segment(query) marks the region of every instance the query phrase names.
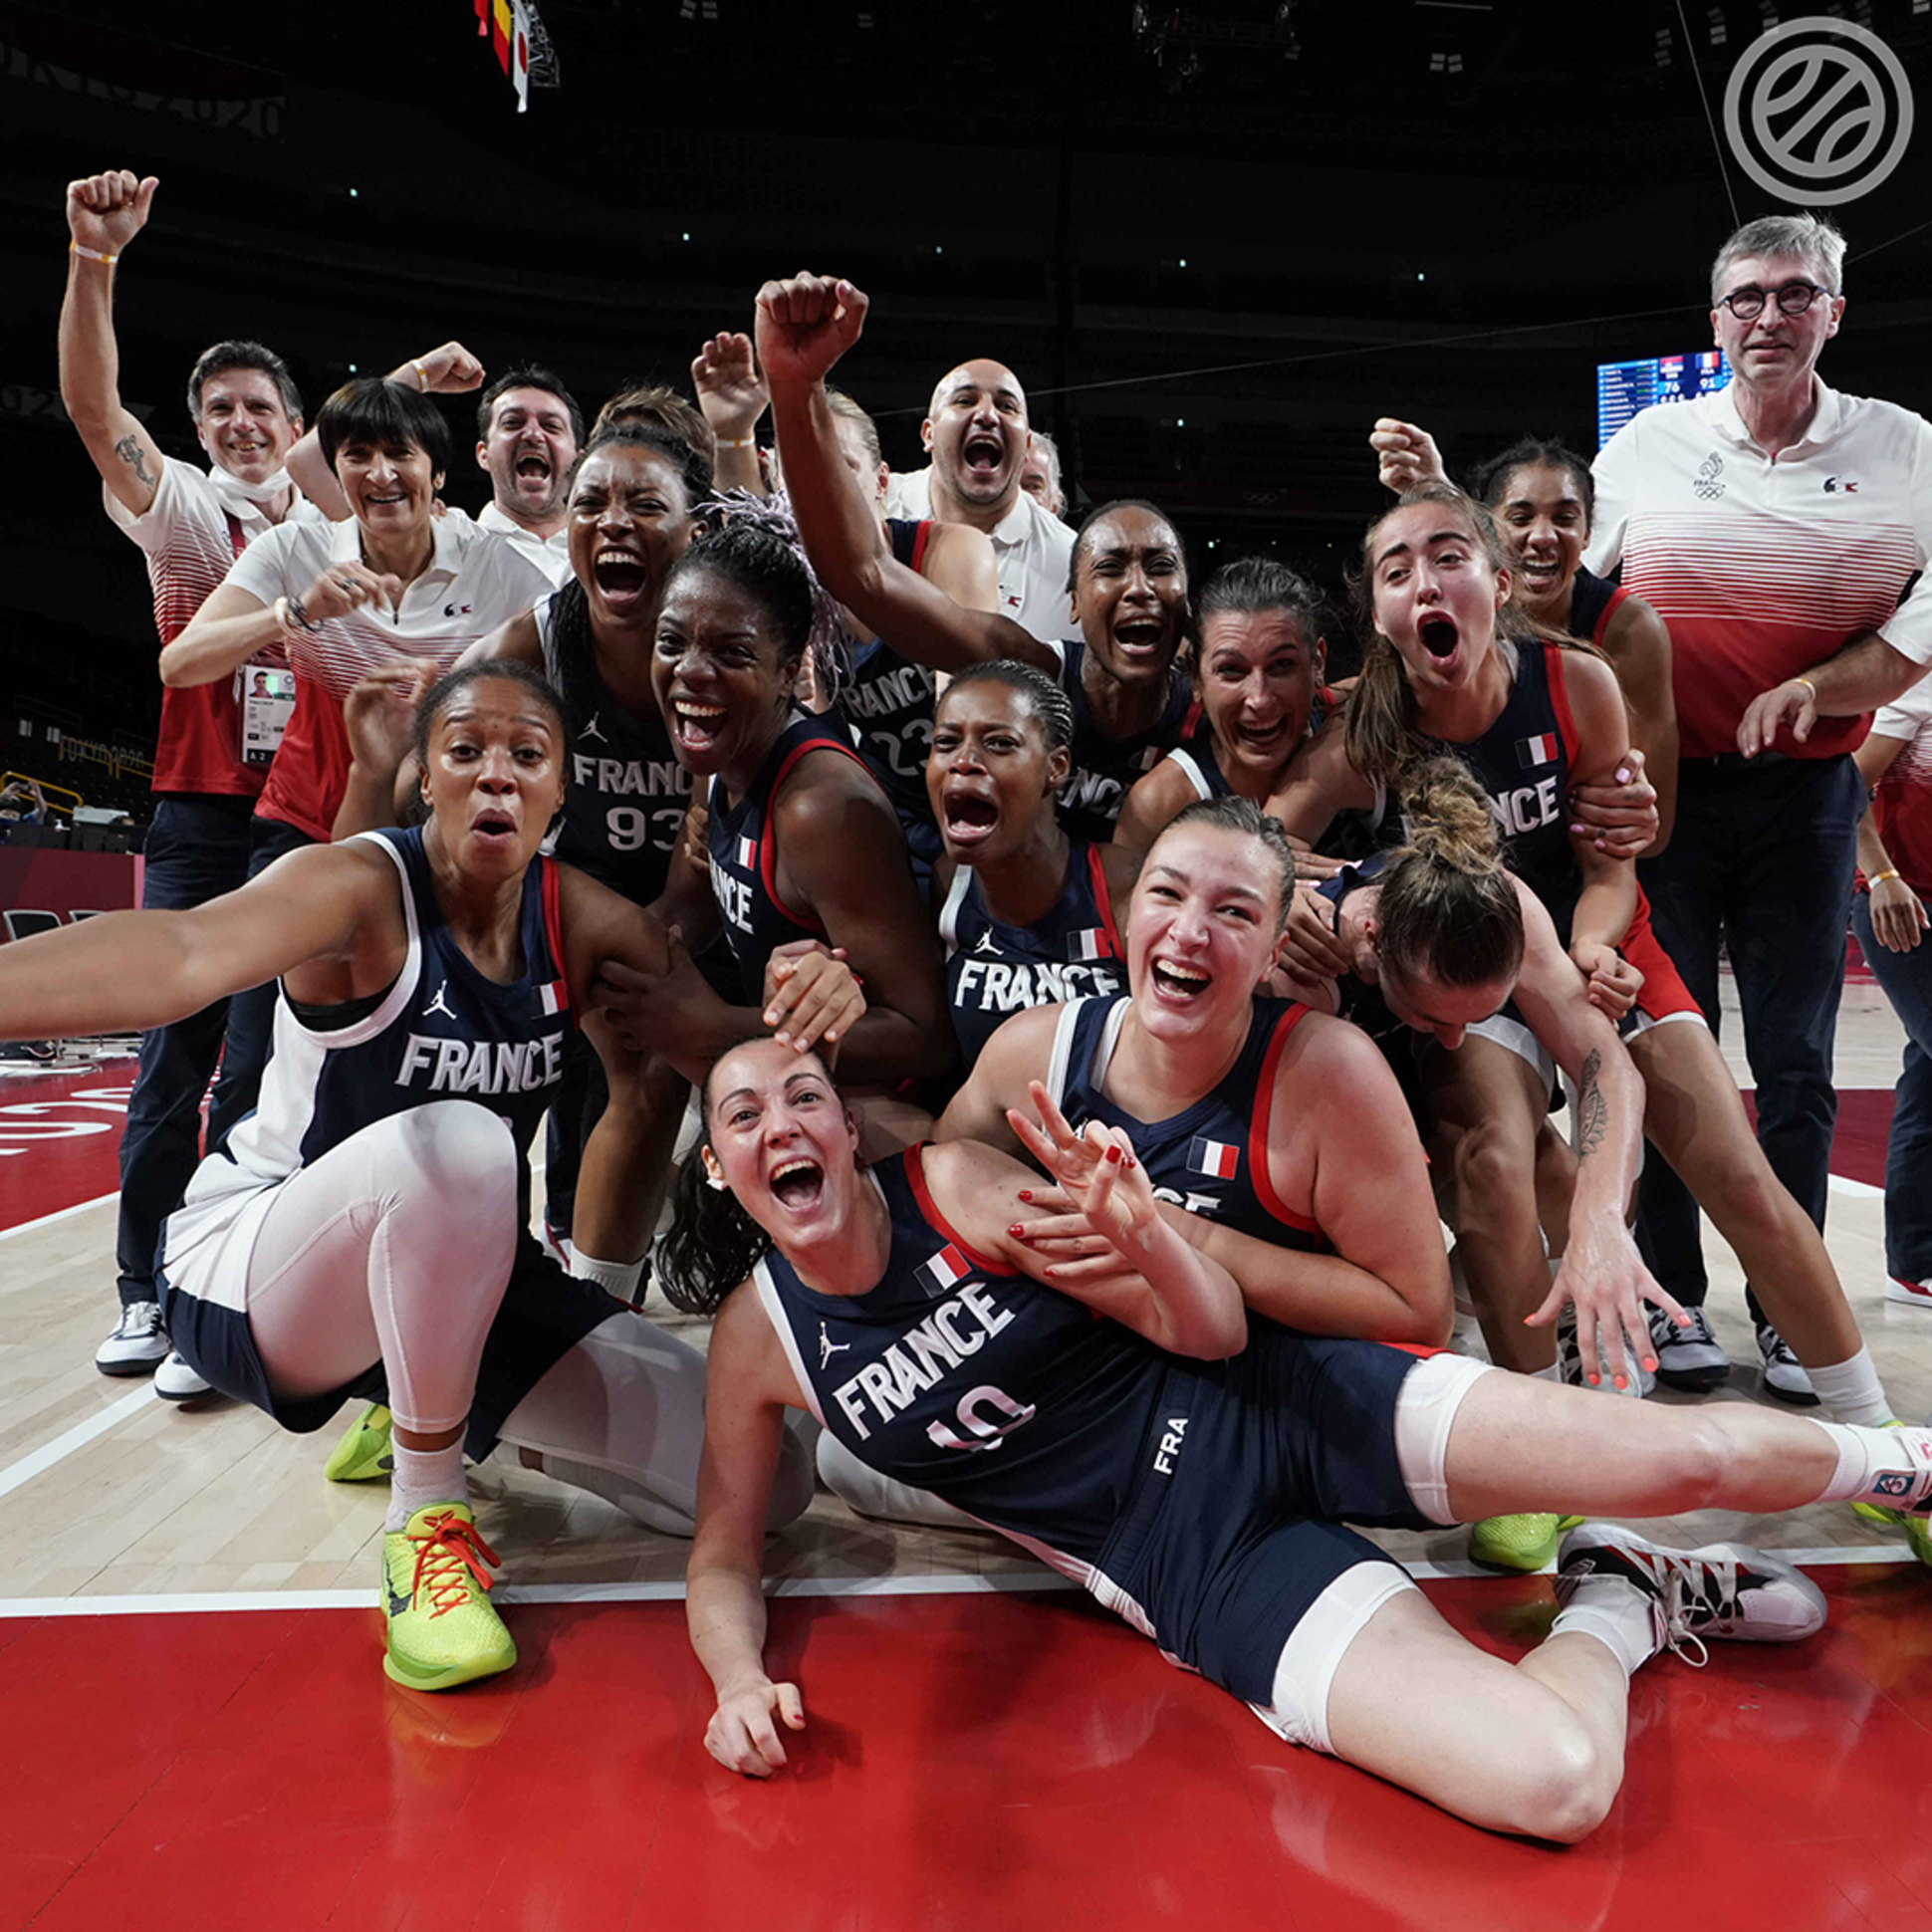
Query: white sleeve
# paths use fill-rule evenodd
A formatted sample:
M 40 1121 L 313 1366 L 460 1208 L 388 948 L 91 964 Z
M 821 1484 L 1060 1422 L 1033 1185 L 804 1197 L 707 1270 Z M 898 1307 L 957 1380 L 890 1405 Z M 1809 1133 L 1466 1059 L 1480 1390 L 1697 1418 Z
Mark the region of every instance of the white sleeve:
M 1907 592 L 1894 614 L 1878 627 L 1878 635 L 1897 652 L 1922 666 L 1932 661 L 1932 596 L 1921 575 Z M 1918 418 L 1912 445 L 1909 498 L 1918 563 L 1922 572 L 1932 549 L 1932 425 Z
M 1639 418 L 1635 418 L 1616 433 L 1598 454 L 1591 468 L 1594 496 L 1590 538 L 1582 559 L 1583 567 L 1600 577 L 1611 577 L 1621 561 L 1626 530 L 1633 502 L 1639 457 L 1634 436 Z
M 322 568 L 319 560 L 307 572 L 302 571 L 299 550 L 304 531 L 313 531 L 317 526 L 285 524 L 265 533 L 237 558 L 225 576 L 223 588 L 233 586 L 248 593 L 264 605 L 272 604 L 278 597 L 298 595 Z M 325 532 L 334 526 L 322 525 Z
M 1910 743 L 1932 724 L 1932 677 L 1926 677 L 1910 687 L 1895 700 L 1878 711 L 1871 727 L 1872 735 Z

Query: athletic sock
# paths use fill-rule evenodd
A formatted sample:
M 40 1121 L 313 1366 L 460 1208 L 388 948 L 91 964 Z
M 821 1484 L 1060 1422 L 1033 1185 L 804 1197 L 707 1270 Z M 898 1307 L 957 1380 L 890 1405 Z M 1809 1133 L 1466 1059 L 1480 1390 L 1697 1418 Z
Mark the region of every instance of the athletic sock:
M 1860 1502 L 1893 1509 L 1908 1509 L 1932 1492 L 1932 1431 L 1924 1428 L 1855 1426 L 1803 1418 L 1831 1437 L 1838 1464 L 1824 1491 L 1814 1500 Z
M 1538 1370 L 1530 1372 L 1532 1378 L 1560 1385 L 1564 1383 L 1563 1366 L 1560 1359 Z
M 631 1305 L 637 1301 L 637 1289 L 643 1265 L 642 1259 L 628 1263 L 604 1260 L 588 1255 L 581 1249 L 573 1249 L 569 1271 L 573 1277 L 593 1281 L 619 1300 Z
M 1892 1419 L 1894 1413 L 1881 1386 L 1867 1348 L 1862 1344 L 1854 1355 L 1840 1362 L 1822 1367 L 1807 1365 L 1807 1372 L 1823 1408 L 1832 1421 L 1843 1424 L 1876 1427 Z
M 1575 1584 L 1569 1600 L 1553 1621 L 1550 1634 L 1582 1633 L 1592 1635 L 1609 1648 L 1629 1677 L 1659 1648 L 1655 1600 L 1625 1576 L 1604 1575 L 1587 1577 Z
M 467 1485 L 463 1467 L 463 1442 L 461 1438 L 438 1450 L 409 1449 L 398 1440 L 392 1442 L 394 1465 L 385 1531 L 398 1533 L 405 1528 L 411 1515 L 430 1503 L 466 1501 Z

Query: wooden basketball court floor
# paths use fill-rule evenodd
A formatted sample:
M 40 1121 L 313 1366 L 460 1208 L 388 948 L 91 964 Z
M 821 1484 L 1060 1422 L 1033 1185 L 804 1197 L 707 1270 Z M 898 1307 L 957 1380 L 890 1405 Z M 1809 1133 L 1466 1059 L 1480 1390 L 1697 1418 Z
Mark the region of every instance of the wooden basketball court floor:
M 1652 1531 L 1670 1543 L 1738 1538 L 1795 1552 L 1831 1598 L 1828 1629 L 1794 1648 L 1715 1645 L 1704 1671 L 1662 1657 L 1634 1682 L 1628 1784 L 1607 1824 L 1570 1850 L 1488 1837 L 1359 1773 L 1282 1744 L 1246 1713 L 994 1537 L 861 1524 L 827 1496 L 772 1546 L 774 1671 L 800 1680 L 810 1721 L 787 1774 L 758 1786 L 715 1767 L 700 1744 L 711 1698 L 682 1635 L 682 1543 L 641 1530 L 602 1502 L 493 1460 L 475 1475 L 480 1526 L 507 1562 L 501 1598 L 523 1654 L 513 1674 L 442 1697 L 403 1692 L 381 1676 L 374 1582 L 383 1497 L 321 1480 L 330 1435 L 287 1437 L 254 1411 L 221 1400 L 176 1409 L 91 1365 L 113 1314 L 115 1149 L 132 1062 L 0 1081 L 0 1929 L 458 1928 L 556 1932 L 773 1925 L 795 1932 L 1026 1931 L 1054 1927 L 1380 1928 L 1932 1928 L 1932 1575 L 1840 1506 L 1765 1520 L 1706 1513 Z M 1878 1188 L 1900 1033 L 1875 987 L 1847 982 L 1829 1243 L 1899 1413 L 1918 1421 L 1932 1405 L 1932 1314 L 1885 1305 Z M 1388 1537 L 1448 1616 L 1483 1645 L 1515 1657 L 1541 1636 L 1553 1607 L 1547 1580 L 1473 1572 L 1457 1533 Z M 1712 1235 L 1713 1321 L 1740 1366 L 1718 1400 L 1761 1400 L 1736 1269 Z

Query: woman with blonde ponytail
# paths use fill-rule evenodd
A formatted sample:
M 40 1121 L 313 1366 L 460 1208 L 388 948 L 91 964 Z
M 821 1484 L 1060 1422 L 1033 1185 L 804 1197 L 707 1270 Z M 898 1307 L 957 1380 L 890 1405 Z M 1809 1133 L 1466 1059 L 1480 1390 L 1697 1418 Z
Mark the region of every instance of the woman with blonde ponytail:
M 1412 491 L 1366 535 L 1358 594 L 1374 630 L 1361 684 L 1368 698 L 1337 749 L 1320 739 L 1275 805 L 1291 834 L 1313 841 L 1333 811 L 1361 803 L 1373 781 L 1396 777 L 1430 739 L 1468 765 L 1487 800 L 1506 861 L 1553 920 L 1584 997 L 1617 1025 L 1645 1087 L 1645 1130 L 1735 1249 L 1775 1326 L 1768 1345 L 1789 1346 L 1831 1413 L 1843 1421 L 1882 1421 L 1890 1410 L 1820 1238 L 1758 1151 L 1734 1084 L 1694 1002 L 1654 938 L 1632 869 L 1571 820 L 1570 788 L 1628 770 L 1628 721 L 1613 672 L 1595 653 L 1542 636 L 1513 610 L 1510 574 L 1487 512 L 1447 485 Z M 1411 1020 L 1458 1052 L 1426 1054 L 1419 1072 L 1440 1170 L 1454 1181 L 1461 1265 L 1497 1361 L 1531 1374 L 1559 1374 L 1551 1328 L 1528 1323 L 1551 1293 L 1533 1175 L 1555 1068 L 1534 1030 L 1510 1012 L 1466 1016 L 1446 1039 L 1425 1010 Z M 1604 1305 L 1591 1276 L 1607 1262 L 1616 1274 L 1635 1256 L 1627 1237 L 1579 1249 L 1573 1228 L 1557 1289 L 1577 1302 L 1581 1370 L 1593 1369 L 1592 1311 Z M 1349 972 L 1353 962 L 1306 916 L 1296 926 L 1330 972 Z M 1654 1373 L 1656 1343 L 1675 1322 L 1646 1273 L 1644 1294 L 1657 1306 L 1640 1366 Z M 1514 1546 L 1526 1566 L 1551 1540 L 1554 1524 Z M 1389 665 L 1398 666 L 1405 692 L 1392 688 Z

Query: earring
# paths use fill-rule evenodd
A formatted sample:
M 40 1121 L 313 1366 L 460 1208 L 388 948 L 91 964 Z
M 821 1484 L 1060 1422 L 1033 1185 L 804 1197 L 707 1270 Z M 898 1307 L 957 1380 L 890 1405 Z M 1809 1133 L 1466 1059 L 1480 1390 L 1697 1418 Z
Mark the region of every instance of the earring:
M 705 1184 L 711 1190 L 721 1193 L 727 1191 L 727 1183 L 721 1174 L 706 1173 Z

